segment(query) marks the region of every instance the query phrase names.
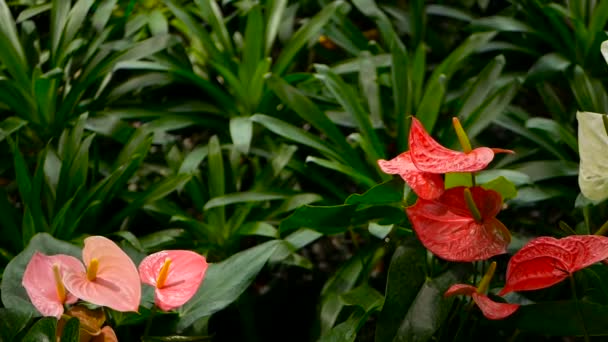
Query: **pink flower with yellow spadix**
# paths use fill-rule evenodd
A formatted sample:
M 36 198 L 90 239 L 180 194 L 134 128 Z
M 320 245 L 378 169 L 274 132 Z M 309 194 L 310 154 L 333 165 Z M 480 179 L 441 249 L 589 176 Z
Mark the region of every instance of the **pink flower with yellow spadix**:
M 83 260 L 86 267 L 79 263 L 65 272 L 63 279 L 66 289 L 76 297 L 94 304 L 111 308 L 117 311 L 138 311 L 141 295 L 141 286 L 137 269 L 134 263 L 122 249 L 112 241 L 102 236 L 92 236 L 84 239 Z M 68 257 L 76 260 L 74 257 Z
M 139 271 L 142 282 L 155 287 L 155 303 L 161 310 L 168 311 L 181 306 L 194 296 L 198 289 L 205 275 L 208 265 L 204 257 L 194 252 L 185 250 L 169 250 L 155 253 L 143 259 L 139 266 Z
M 67 269 L 78 267 L 82 267 L 80 262 L 71 256 L 61 255 L 48 256 L 37 251 L 30 260 L 23 274 L 22 284 L 35 308 L 44 316 L 53 316 L 59 319 L 64 311 L 64 304 L 72 304 L 76 302 L 77 298 L 66 290 L 62 279 Z

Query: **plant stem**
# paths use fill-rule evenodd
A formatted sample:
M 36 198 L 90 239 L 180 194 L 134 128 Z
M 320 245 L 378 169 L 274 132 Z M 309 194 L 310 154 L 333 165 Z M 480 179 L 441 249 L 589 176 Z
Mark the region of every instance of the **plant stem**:
M 582 314 L 582 312 L 579 306 L 578 296 L 577 296 L 574 277 L 571 273 L 569 277 L 570 281 L 571 289 L 573 297 L 580 321 L 581 322 L 584 334 L 584 340 L 585 342 L 589 342 L 590 340 Z
M 153 319 L 157 311 L 157 308 L 155 304 L 152 309 L 146 325 L 142 339 L 142 341 L 145 341 L 149 334 L 151 327 Z

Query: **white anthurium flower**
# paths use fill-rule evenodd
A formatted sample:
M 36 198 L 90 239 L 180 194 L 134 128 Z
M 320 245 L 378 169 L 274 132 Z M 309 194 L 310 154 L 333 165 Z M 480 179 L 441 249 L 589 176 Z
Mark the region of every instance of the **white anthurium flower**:
M 601 201 L 608 198 L 608 134 L 606 131 L 602 117 L 604 114 L 577 111 L 578 129 L 579 151 L 580 160 L 579 171 L 579 186 L 583 195 L 588 198 L 595 201 Z

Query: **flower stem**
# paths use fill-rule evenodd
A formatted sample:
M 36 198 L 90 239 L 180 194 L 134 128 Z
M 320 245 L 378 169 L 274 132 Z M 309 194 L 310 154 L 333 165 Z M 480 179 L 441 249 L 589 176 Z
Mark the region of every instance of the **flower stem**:
M 605 235 L 608 231 L 608 221 L 606 221 L 595 233 L 595 235 Z
M 590 341 L 589 336 L 587 330 L 579 303 L 578 296 L 577 297 L 575 282 L 574 277 L 571 273 L 569 277 L 570 278 L 570 282 L 572 294 L 574 300 L 578 315 L 580 321 L 583 329 L 584 335 L 584 340 L 585 342 L 589 342 Z
M 156 305 L 154 305 L 148 318 L 142 339 L 142 341 L 145 341 L 149 334 L 152 324 L 153 319 L 157 311 L 157 309 Z

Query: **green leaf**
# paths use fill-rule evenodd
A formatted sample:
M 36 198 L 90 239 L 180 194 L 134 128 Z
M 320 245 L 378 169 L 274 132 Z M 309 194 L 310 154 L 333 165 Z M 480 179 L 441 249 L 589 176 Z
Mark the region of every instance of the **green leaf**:
M 371 144 L 370 150 L 373 154 L 367 156 L 370 161 L 375 163 L 376 160 L 384 158 L 383 146 L 380 141 L 372 125 L 369 114 L 365 110 L 360 102 L 359 95 L 326 65 L 315 65 L 318 75 L 315 76 L 320 79 L 334 96 L 342 107 L 355 118 L 360 133 L 366 142 Z
M 26 327 L 32 318 L 32 314 L 29 312 L 23 312 L 16 310 L 10 310 L 6 308 L 0 308 L 0 341 L 14 341 L 16 336 Z
M 287 198 L 288 195 L 276 193 L 258 192 L 251 191 L 253 192 L 241 192 L 228 194 L 218 197 L 213 198 L 206 203 L 203 209 L 206 210 L 222 206 L 238 203 L 258 202 L 262 202 Z
M 499 193 L 504 201 L 518 197 L 517 196 L 517 190 L 514 184 L 504 177 L 501 176 L 497 178 L 481 185 L 484 189 L 493 190 Z
M 63 331 L 61 335 L 61 342 L 79 342 L 79 337 L 80 332 L 79 330 L 80 326 L 80 322 L 78 318 L 72 316 L 63 327 Z
M 357 205 L 349 204 L 344 205 L 330 206 L 316 206 L 306 205 L 299 208 L 291 215 L 280 223 L 280 232 L 282 233 L 300 228 L 309 228 L 320 232 L 324 234 L 335 234 L 344 232 L 351 223 L 351 219 L 356 211 Z
M 284 46 L 280 55 L 277 59 L 272 71 L 278 75 L 282 75 L 286 70 L 290 64 L 292 64 L 296 54 L 313 38 L 317 36 L 322 28 L 326 25 L 338 9 L 339 9 L 343 6 L 345 2 L 341 0 L 334 1 L 325 6 L 293 35 L 289 42 Z
M 471 187 L 473 185 L 472 182 L 471 173 L 458 173 L 454 172 L 456 173 L 447 173 L 445 176 L 445 189 L 448 189 L 456 187 L 461 186 Z
M 233 255 L 229 258 L 219 263 L 211 264 L 208 269 L 204 280 L 201 286 L 193 298 L 178 310 L 180 320 L 179 321 L 177 327 L 179 331 L 183 330 L 202 318 L 209 316 L 234 302 L 248 287 L 281 242 L 280 240 L 273 240 Z
M 318 151 L 324 155 L 335 160 L 345 161 L 343 156 L 340 155 L 325 142 L 320 139 L 316 136 L 290 124 L 281 120 L 261 114 L 256 114 L 250 118 L 251 120 L 262 125 L 271 131 L 283 137 L 310 147 Z
M 386 342 L 393 341 L 403 319 L 406 315 L 420 288 L 426 279 L 424 274 L 426 251 L 420 244 L 413 240 L 407 240 L 406 243 L 396 249 L 391 259 L 389 268 L 385 294 L 385 301 L 376 326 L 375 341 L 382 342 Z
M 231 137 L 236 149 L 243 154 L 247 154 L 249 150 L 253 133 L 253 125 L 252 121 L 248 118 L 244 117 L 236 117 L 231 119 L 229 124 Z
M 427 130 L 428 132 L 432 131 L 438 118 L 445 93 L 447 80 L 446 76 L 442 74 L 437 79 L 432 82 L 427 83 L 425 91 L 421 101 L 416 110 L 416 116 Z
M 152 35 L 161 35 L 166 34 L 169 32 L 167 19 L 161 10 L 157 9 L 153 11 L 148 15 L 148 26 Z
M 278 32 L 284 12 L 288 2 L 287 0 L 270 0 L 269 2 L 267 13 L 265 35 L 265 54 L 269 55 Z
M 163 198 L 169 194 L 184 186 L 191 178 L 191 175 L 187 174 L 179 174 L 177 175 L 168 177 L 159 182 L 152 185 L 142 193 L 136 195 L 133 201 L 113 217 L 107 224 L 108 227 L 113 227 L 120 224 L 122 220 L 131 215 L 145 205 L 145 204 L 152 203 Z
M 29 74 L 29 69 L 26 57 L 18 36 L 15 24 L 9 8 L 4 0 L 0 0 L 0 60 L 10 75 L 12 75 L 22 89 L 28 89 L 31 85 Z
M 339 324 L 332 328 L 319 339 L 318 342 L 354 342 L 356 338 L 358 329 L 360 328 L 363 319 L 368 317 L 363 311 L 357 310 L 345 321 Z
M 45 317 L 38 320 L 23 338 L 21 341 L 24 342 L 56 342 L 56 335 L 57 319 L 54 317 Z
M 308 156 L 306 159 L 306 162 L 311 162 L 321 166 L 344 174 L 348 176 L 355 181 L 364 185 L 368 187 L 372 187 L 376 184 L 375 180 L 362 173 L 358 170 L 354 168 L 344 164 L 337 161 L 323 159 L 312 156 Z
M 395 342 L 404 341 L 412 342 L 421 341 L 428 341 L 439 328 L 448 315 L 454 298 L 444 298 L 444 293 L 449 287 L 463 278 L 464 267 L 455 267 L 433 279 L 427 279 L 423 284 L 402 321 L 394 340 Z
M 494 16 L 492 17 L 485 17 L 471 21 L 471 26 L 475 29 L 484 29 L 493 31 L 514 32 L 532 33 L 533 34 L 538 32 L 526 23 L 521 21 L 514 18 L 501 16 Z
M 27 121 L 21 119 L 15 116 L 10 116 L 2 121 L 0 124 L 0 141 L 5 139 L 12 134 L 19 130 L 23 126 L 27 125 Z
M 530 82 L 536 82 L 544 80 L 550 78 L 553 74 L 560 73 L 564 72 L 573 62 L 571 61 L 560 54 L 556 52 L 552 52 L 544 55 L 538 59 L 536 63 L 530 68 L 526 77 L 526 80 Z
M 345 204 L 388 204 L 403 201 L 403 195 L 404 183 L 402 179 L 396 177 L 391 180 L 376 185 L 364 193 L 362 194 L 352 194 L 346 199 Z
M 355 156 L 351 156 L 352 150 L 346 141 L 344 134 L 340 130 L 326 115 L 326 114 L 298 89 L 290 85 L 284 80 L 274 75 L 270 75 L 266 79 L 269 88 L 273 90 L 277 96 L 299 116 L 328 137 L 328 139 L 334 143 L 340 151 L 348 154 L 343 157 L 346 160 L 352 160 Z
M 347 305 L 359 306 L 366 312 L 373 311 L 381 309 L 384 302 L 384 296 L 375 289 L 366 284 L 360 286 L 345 293 L 340 296 L 341 300 Z
M 577 111 L 580 162 L 579 179 L 579 185 L 584 196 L 595 201 L 601 201 L 608 198 L 608 159 L 608 155 L 606 152 L 608 148 L 608 134 L 604 126 L 603 114 Z
M 234 49 L 226 25 L 225 25 L 223 16 L 216 0 L 195 0 L 195 2 L 201 11 L 200 13 L 204 20 L 211 26 L 220 46 L 230 55 L 234 56 Z
M 340 299 L 340 295 L 352 289 L 360 277 L 367 272 L 373 263 L 377 253 L 381 253 L 381 250 L 377 250 L 369 248 L 359 252 L 336 271 L 334 275 L 326 282 L 321 293 L 321 303 L 320 316 L 321 334 L 326 334 L 335 323 L 344 305 L 343 301 Z
M 608 326 L 599 318 L 608 316 L 608 306 L 598 304 L 584 301 L 575 302 L 573 301 L 556 301 L 554 302 L 546 302 L 522 306 L 513 316 L 508 319 L 514 326 L 523 331 L 544 335 L 557 336 L 582 336 L 586 333 L 591 336 L 604 336 L 608 335 Z
M 40 14 L 51 10 L 52 4 L 50 3 L 46 3 L 48 4 L 44 4 L 32 6 L 26 9 L 19 13 L 19 15 L 16 20 L 16 23 L 22 23 L 22 22 L 32 18 Z
M 40 233 L 33 237 L 27 247 L 12 260 L 9 263 L 4 270 L 3 277 L 0 289 L 2 302 L 6 308 L 30 314 L 34 317 L 41 316 L 31 303 L 25 290 L 21 284 L 24 271 L 32 256 L 37 251 L 47 255 L 64 254 L 71 255 L 81 259 L 81 249 L 73 245 L 56 239 L 46 233 Z
M 273 238 L 280 238 L 277 229 L 272 225 L 265 222 L 249 222 L 240 226 L 236 233 L 242 235 L 252 235 L 265 236 Z
M 209 141 L 208 146 L 208 178 L 209 196 L 212 198 L 223 196 L 225 193 L 225 178 L 223 157 L 221 151 L 219 140 L 217 136 L 213 136 Z M 220 227 L 224 227 L 226 220 L 224 207 L 221 206 L 214 209 L 210 214 L 210 223 L 215 226 Z
M 483 103 L 486 97 L 492 90 L 505 65 L 505 59 L 503 55 L 499 55 L 486 65 L 477 76 L 474 83 L 471 86 L 463 99 L 463 103 L 458 112 L 457 117 L 464 123 L 474 111 L 477 108 Z

